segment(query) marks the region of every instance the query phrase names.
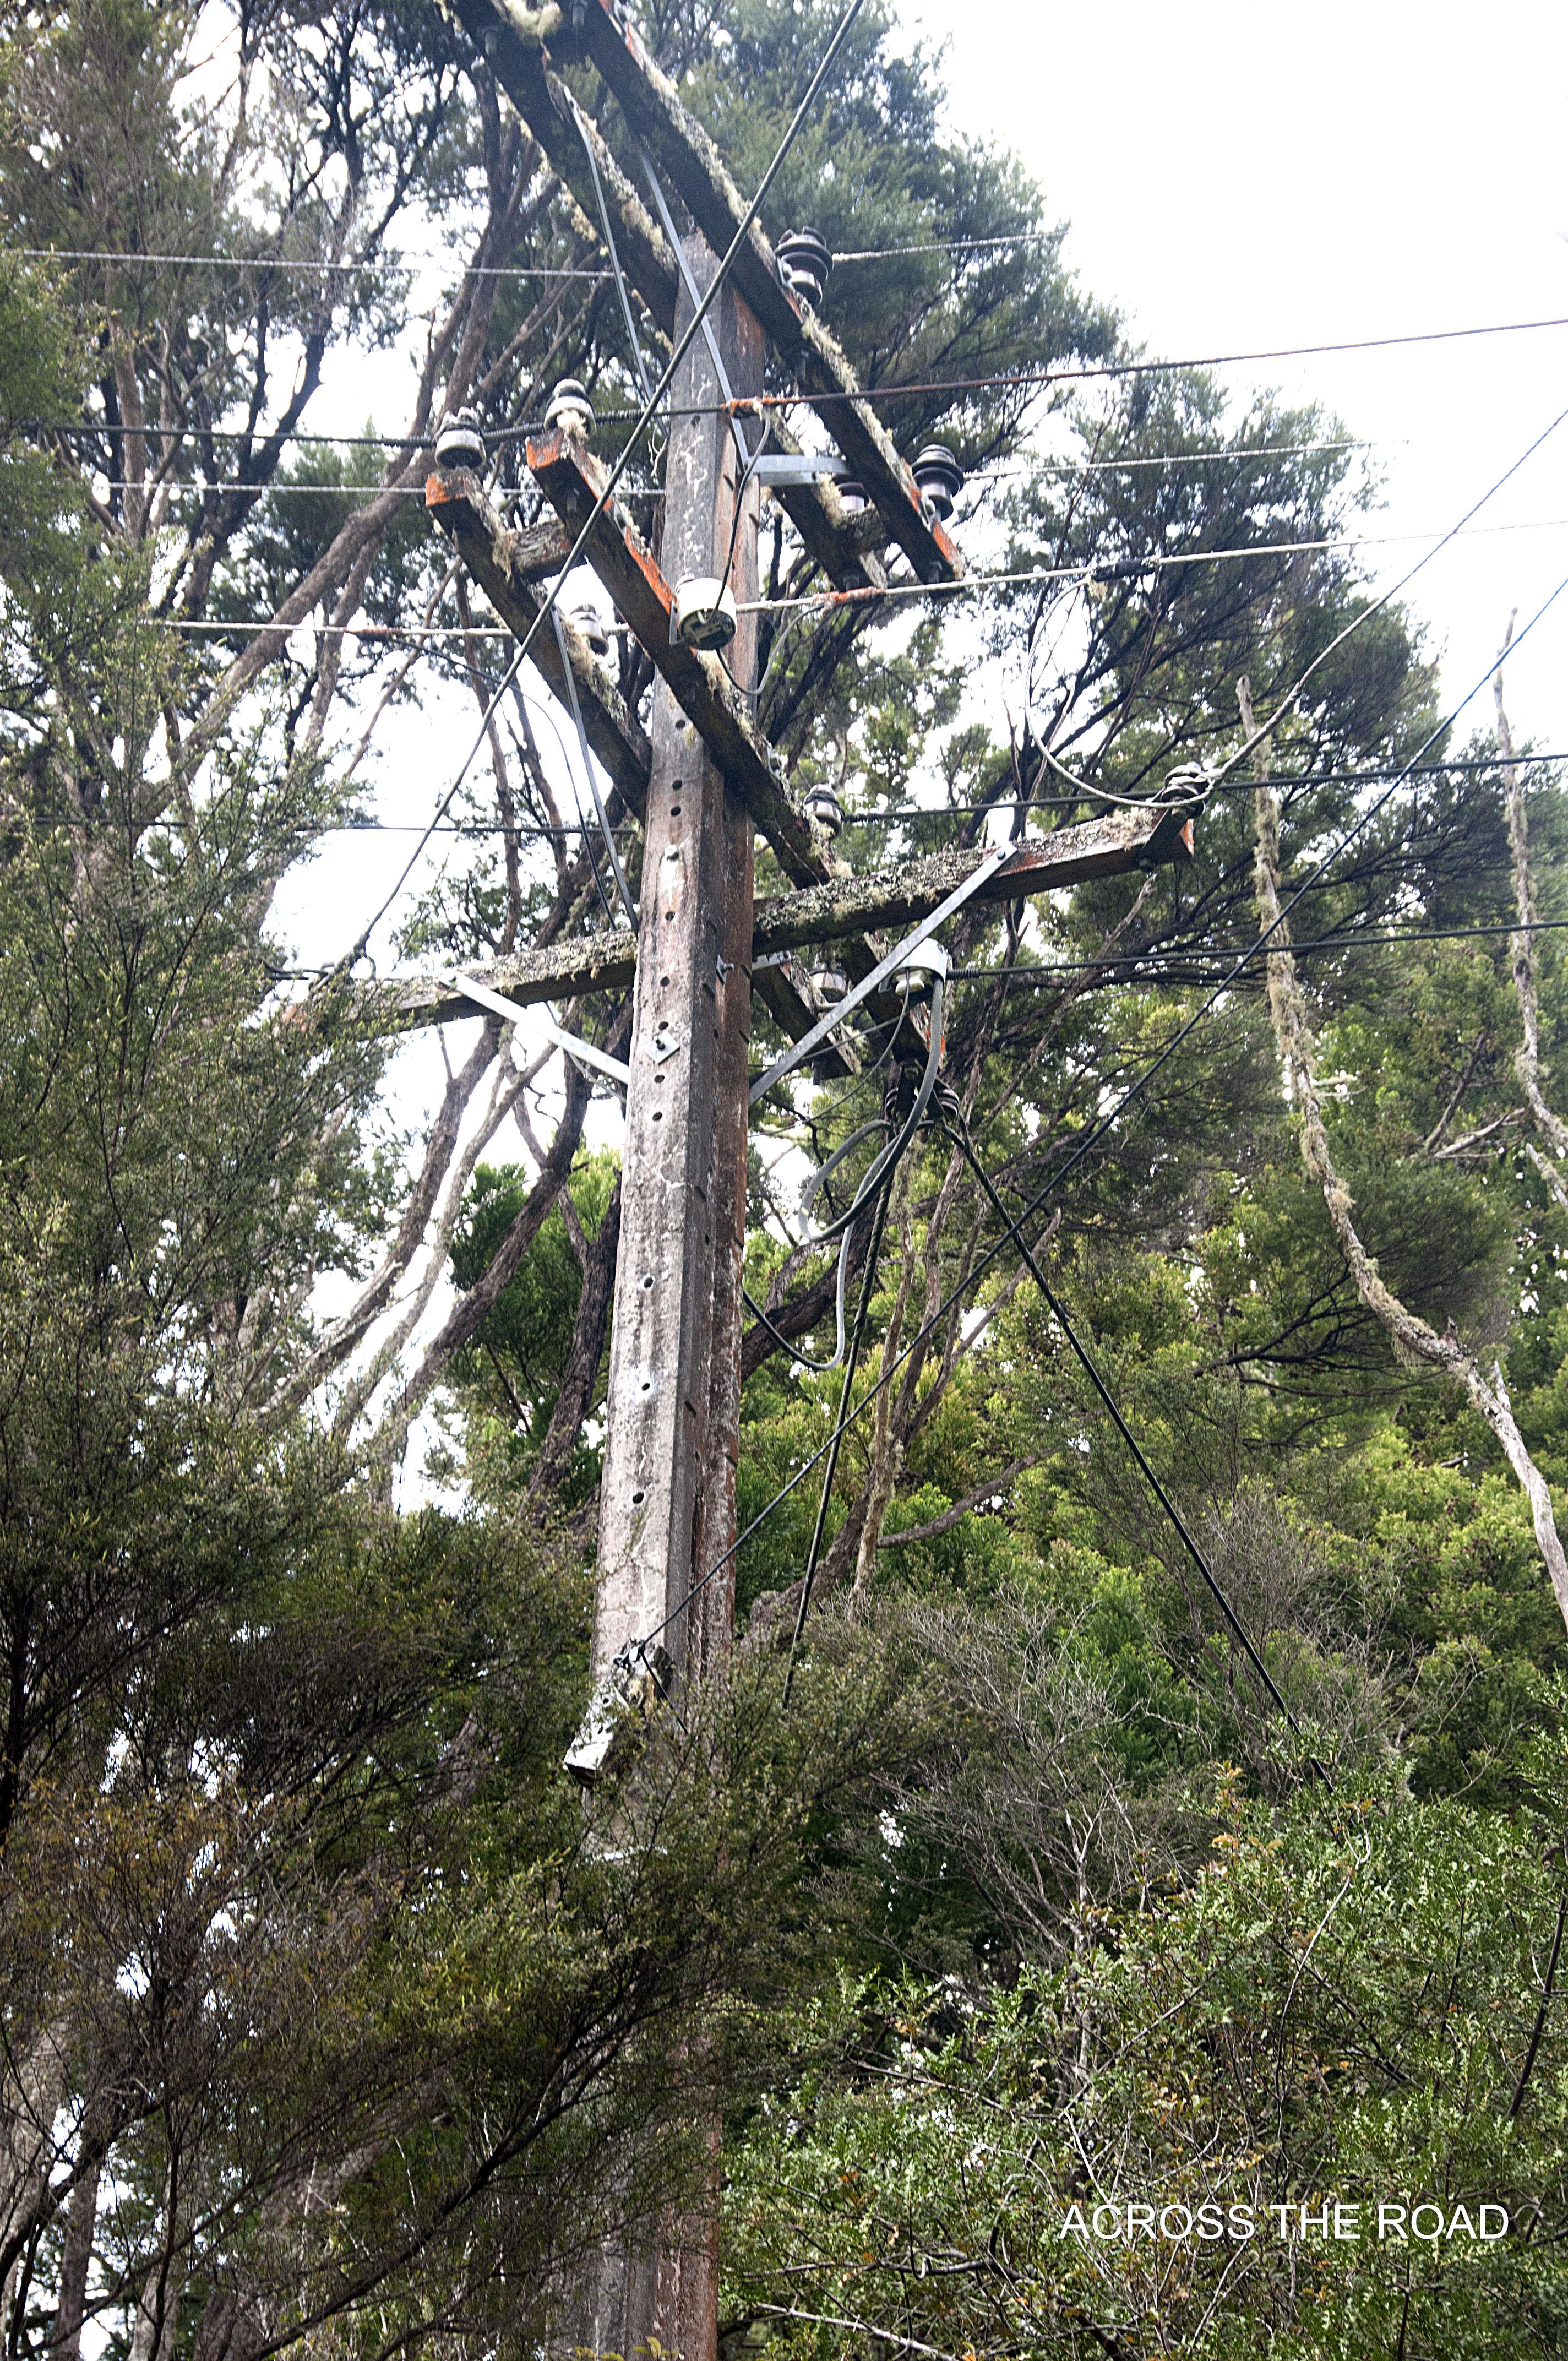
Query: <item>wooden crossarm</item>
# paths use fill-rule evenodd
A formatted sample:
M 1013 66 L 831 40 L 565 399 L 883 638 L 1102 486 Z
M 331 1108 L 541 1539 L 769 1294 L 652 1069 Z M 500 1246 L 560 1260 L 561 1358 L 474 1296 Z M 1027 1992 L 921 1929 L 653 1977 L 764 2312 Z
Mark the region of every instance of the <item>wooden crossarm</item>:
M 868 928 L 902 928 L 931 914 L 985 857 L 979 849 L 965 849 L 839 879 L 812 890 L 763 897 L 754 906 L 753 957 L 846 939 L 846 966 L 855 981 L 876 957 L 864 937 Z M 1192 857 L 1193 820 L 1188 808 L 1153 804 L 1137 811 L 1121 811 L 1027 840 L 975 895 L 977 903 L 1019 899 L 1093 878 L 1189 860 Z M 603 932 L 521 954 L 478 974 L 498 991 L 522 1004 L 623 987 L 632 979 L 634 958 L 630 936 Z M 466 1005 L 443 981 L 413 980 L 381 995 L 389 1026 L 433 1024 L 464 1013 Z M 789 1030 L 788 1000 L 770 993 L 768 1004 Z M 817 1015 L 792 983 L 794 997 L 814 1020 Z
M 426 486 L 427 511 L 486 593 L 498 616 L 521 641 L 543 609 L 544 595 L 533 578 L 537 572 L 558 570 L 568 552 L 565 530 L 555 522 L 524 533 L 507 530 L 486 500 L 477 478 L 466 469 L 452 468 L 431 474 Z M 563 616 L 564 633 L 585 727 L 592 749 L 632 812 L 642 813 L 652 760 L 649 741 L 607 666 L 600 663 L 576 625 Z M 569 706 L 560 649 L 553 626 L 547 623 L 533 638 L 529 656 L 562 703 Z
M 924 507 L 912 476 L 871 404 L 862 398 L 847 357 L 823 324 L 782 286 L 772 246 L 753 224 L 732 266 L 736 285 L 786 364 L 792 367 L 840 451 L 922 581 L 958 580 L 965 571 L 959 554 L 939 523 Z M 571 32 L 554 37 L 559 49 L 570 38 L 598 68 L 627 117 L 664 168 L 700 231 L 717 253 L 725 254 L 749 210 L 709 137 L 685 108 L 674 85 L 653 61 L 613 0 L 577 0 L 569 12 Z M 824 505 L 842 510 L 835 496 Z
M 550 68 L 536 28 L 532 37 L 520 30 L 515 15 L 491 0 L 452 0 L 455 17 L 483 54 L 557 174 L 571 192 L 597 234 L 599 225 L 598 196 L 564 86 Z M 589 118 L 587 126 L 622 269 L 659 333 L 673 341 L 678 265 L 662 228 Z M 801 485 L 776 487 L 774 494 L 794 523 L 810 557 L 839 588 L 879 585 L 884 573 L 872 547 L 876 531 L 865 516 L 848 511 L 832 483 L 819 479 Z M 801 447 L 782 421 L 774 421 L 773 448 L 798 456 Z
M 766 897 L 756 905 L 753 939 L 755 954 L 860 935 L 869 928 L 903 929 L 930 914 L 981 863 L 983 850 L 965 849 L 939 852 L 899 866 L 875 869 L 792 895 Z M 974 895 L 977 902 L 1012 901 L 1090 879 L 1191 858 L 1192 819 L 1180 807 L 1152 807 L 1141 811 L 1122 811 L 1027 840 Z
M 671 642 L 672 593 L 645 540 L 620 504 L 613 500 L 597 515 L 584 553 L 762 834 L 767 838 L 787 876 L 801 886 L 826 883 L 833 873 L 825 840 L 790 797 L 774 767 L 774 758 L 714 655 Z M 551 505 L 574 538 L 595 514 L 607 473 L 576 436 L 553 428 L 527 441 L 527 464 Z

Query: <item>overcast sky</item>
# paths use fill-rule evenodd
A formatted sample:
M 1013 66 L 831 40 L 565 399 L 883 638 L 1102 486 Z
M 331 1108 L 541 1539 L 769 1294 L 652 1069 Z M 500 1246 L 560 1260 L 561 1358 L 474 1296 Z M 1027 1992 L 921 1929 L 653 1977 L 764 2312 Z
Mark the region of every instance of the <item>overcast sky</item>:
M 1014 148 L 1069 228 L 1069 255 L 1089 291 L 1120 307 L 1131 333 L 1161 357 L 1208 355 L 1568 315 L 1568 11 L 1560 5 L 1417 7 L 1396 0 L 1321 0 L 1310 10 L 1211 0 L 1042 9 L 1036 0 L 907 0 L 905 21 L 946 48 L 951 126 Z M 1377 439 L 1387 506 L 1367 531 L 1415 534 L 1451 524 L 1568 403 L 1568 328 L 1241 367 L 1226 373 L 1240 395 L 1258 383 L 1332 404 L 1353 434 Z M 1497 651 L 1511 605 L 1525 618 L 1568 571 L 1568 421 L 1476 522 L 1533 529 L 1467 535 L 1426 568 L 1408 594 L 1442 651 L 1444 692 L 1459 697 Z M 1568 746 L 1568 596 L 1509 667 L 1515 727 L 1542 745 Z M 1380 585 L 1420 555 L 1420 543 L 1365 553 Z
M 1037 0 L 907 0 L 909 29 L 946 43 L 950 127 L 1014 148 L 1069 229 L 1068 255 L 1090 292 L 1121 309 L 1131 334 L 1161 357 L 1195 357 L 1568 315 L 1567 11 L 1540 4 L 1491 12 L 1322 0 L 1312 13 L 1212 0 L 1042 10 Z M 1568 328 L 1237 367 L 1228 374 L 1241 405 L 1256 386 L 1332 406 L 1352 434 L 1375 439 L 1387 502 L 1367 532 L 1433 537 L 1453 523 L 1568 403 Z M 1467 690 L 1497 649 L 1510 607 L 1524 620 L 1568 570 L 1568 421 L 1476 522 L 1516 529 L 1466 534 L 1420 574 L 1407 597 L 1427 626 L 1450 702 Z M 335 957 L 401 867 L 411 838 L 342 838 L 286 888 L 279 914 L 307 959 Z M 385 820 L 424 820 L 472 736 L 472 715 L 439 699 L 399 721 L 393 751 L 376 770 L 375 807 Z M 1541 747 L 1568 747 L 1568 595 L 1509 665 L 1509 698 L 1516 731 Z M 402 365 L 389 357 L 330 379 L 319 423 L 343 428 L 403 412 Z M 413 1125 L 441 1085 L 437 1046 L 427 1035 L 400 1053 L 392 1104 Z M 1412 538 L 1364 553 L 1379 588 L 1409 567 L 1424 545 Z M 1489 687 L 1460 728 L 1490 721 Z M 448 1028 L 455 1057 L 467 1028 Z M 619 1129 L 608 1108 L 595 1130 Z

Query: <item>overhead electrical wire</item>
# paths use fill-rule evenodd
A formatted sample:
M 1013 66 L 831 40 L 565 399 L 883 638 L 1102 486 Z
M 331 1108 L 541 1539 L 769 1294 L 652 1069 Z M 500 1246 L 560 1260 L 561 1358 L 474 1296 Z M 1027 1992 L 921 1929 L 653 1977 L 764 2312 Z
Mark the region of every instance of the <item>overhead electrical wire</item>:
M 1024 811 L 1077 809 L 1087 797 L 1102 796 L 1105 792 L 1091 785 L 1080 795 L 1003 799 L 938 806 L 912 806 L 872 812 L 845 811 L 846 829 L 901 825 L 915 821 L 961 819 Z M 1398 769 L 1387 765 L 1314 774 L 1271 774 L 1260 779 L 1221 783 L 1210 792 L 1228 792 L 1260 785 L 1293 788 L 1315 788 L 1323 785 L 1373 784 L 1395 777 L 1440 777 L 1451 773 L 1473 774 L 1501 769 L 1505 758 L 1498 756 L 1462 758 Z M 504 822 L 452 822 L 449 832 L 470 836 L 519 833 L 547 837 L 577 833 L 576 823 L 554 828 L 539 825 L 513 830 Z M 322 834 L 347 832 L 420 833 L 423 823 L 365 819 L 328 823 Z M 1516 753 L 1507 760 L 1515 767 L 1568 764 L 1568 752 Z M 1001 971 L 952 971 L 957 974 L 1002 972 Z M 630 832 L 636 823 L 620 822 L 621 831 Z M 1117 799 L 1151 804 L 1152 797 Z
M 1302 886 L 1296 889 L 1270 925 L 1104 1113 L 1097 1117 L 1023 1210 L 1020 1224 L 1031 1222 L 1053 1194 L 1111 1130 L 1213 1007 L 1249 961 L 1262 951 L 1306 892 L 1321 878 L 1391 798 L 1403 774 L 1346 830 Z M 1003 1240 L 983 1250 L 956 1286 L 946 1294 L 861 1400 L 845 1412 L 846 1428 L 867 1411 L 913 1355 L 999 1258 Z M 825 1455 L 835 1439 L 830 1437 L 801 1465 L 695 1585 L 687 1598 L 717 1577 L 767 1519 L 793 1493 Z M 1495 675 L 1504 658 L 1495 658 L 1429 735 L 1408 768 L 1453 724 Z M 1508 653 L 1512 654 L 1568 589 L 1568 576 L 1563 577 L 1515 637 Z
M 884 401 L 890 400 L 992 390 L 1026 390 L 1056 384 L 1151 374 L 1167 374 L 1249 363 L 1416 346 L 1496 335 L 1568 328 L 1568 315 L 1541 318 L 1319 343 L 1288 347 L 1251 349 L 1170 359 L 1077 364 L 1030 371 L 993 372 L 970 378 L 916 381 L 866 388 L 862 391 L 841 390 L 781 393 L 755 397 L 750 405 L 761 409 L 806 401 L 813 407 L 846 401 Z
M 327 275 L 362 276 L 374 270 L 446 266 L 466 278 L 543 279 L 607 283 L 611 275 L 608 271 L 540 265 L 488 265 L 460 262 L 454 257 L 400 250 L 356 261 L 258 256 L 128 253 L 115 249 L 13 247 L 4 249 L 24 259 L 103 263 L 124 268 L 192 267 Z
M 1061 566 L 974 573 L 931 582 L 909 581 L 738 602 L 739 613 L 771 614 L 836 608 L 946 594 L 971 594 L 990 588 L 1037 585 L 1053 581 L 1134 579 L 1175 568 L 1330 551 L 1404 545 L 1436 536 L 1432 555 L 1456 538 L 1568 527 L 1568 517 L 1387 535 L 1346 535 L 1279 543 L 1268 542 L 1195 551 L 1160 553 L 1112 564 L 1091 559 Z
M 1007 1235 L 1015 1246 L 1036 1286 L 1214 1600 L 1237 1643 L 1294 1733 L 1301 1736 L 1299 1724 L 1267 1668 L 1259 1649 L 1235 1610 L 1174 1499 L 1140 1445 L 1091 1353 L 1080 1338 L 1063 1304 L 1050 1286 L 1032 1247 L 1003 1202 L 973 1143 L 970 1126 L 956 1099 L 943 1112 L 942 1129 L 959 1149 Z
M 1178 373 L 1189 369 L 1406 346 L 1568 327 L 1568 315 L 1288 347 L 1262 348 L 1178 359 L 1146 359 L 1069 366 L 1037 372 L 992 372 L 968 379 L 913 382 L 849 390 L 795 390 L 736 398 L 736 413 L 762 415 L 767 409 L 800 405 L 815 408 L 848 399 L 874 403 L 896 399 L 1015 389 L 1062 382 Z M 291 428 L 280 439 L 294 443 L 393 449 L 432 445 L 434 438 L 429 431 L 416 435 L 333 434 Z M 44 433 L 104 439 L 130 433 L 122 423 L 73 421 L 53 422 L 22 418 L 0 421 L 0 431 Z M 136 431 L 143 440 L 206 439 L 248 444 L 271 439 L 263 430 L 148 424 Z M 498 444 L 523 439 L 537 430 L 537 422 L 494 430 L 488 439 Z M 643 423 L 638 412 L 599 412 L 599 424 Z M 719 404 L 669 407 L 665 416 L 707 416 Z
M 773 614 L 826 610 L 854 603 L 876 604 L 899 598 L 975 593 L 990 588 L 1036 585 L 1058 580 L 1131 579 L 1175 567 L 1238 562 L 1272 556 L 1407 544 L 1430 538 L 1435 543 L 1429 557 L 1457 538 L 1568 528 L 1567 517 L 1390 535 L 1335 536 L 1309 541 L 1231 545 L 1206 551 L 1157 553 L 1143 560 L 1118 561 L 1113 567 L 1092 560 L 1058 567 L 979 573 L 931 582 L 913 581 L 736 602 L 739 614 Z M 414 624 L 313 623 L 302 619 L 291 630 L 322 636 L 392 639 L 400 637 L 510 639 L 516 636 L 504 625 L 425 627 Z M 280 628 L 273 618 L 228 620 L 152 616 L 147 620 L 152 628 L 201 636 L 274 631 Z M 562 569 L 568 572 L 576 560 L 575 551 Z
M 994 966 L 956 967 L 949 972 L 953 981 L 1039 982 L 1068 973 L 1148 964 L 1152 961 L 1185 962 L 1226 961 L 1252 963 L 1269 952 L 1244 946 L 1196 946 L 1190 950 L 1152 949 L 1145 951 L 1011 967 Z M 1395 948 L 1407 943 L 1479 939 L 1568 928 L 1568 919 L 1536 920 L 1523 926 L 1519 920 L 1451 928 L 1351 931 L 1291 942 L 1292 954 Z
M 433 824 L 444 818 L 485 739 L 494 713 L 554 605 L 562 586 L 582 555 L 597 522 L 611 500 L 638 441 L 704 324 L 754 222 L 770 187 L 784 163 L 865 0 L 850 0 L 746 212 L 685 329 L 682 332 L 620 456 L 607 475 L 594 505 L 518 649 L 484 716 L 473 748 L 433 817 Z M 372 933 L 400 892 L 419 858 L 426 838 L 417 846 L 389 895 L 357 938 L 346 965 L 362 955 Z

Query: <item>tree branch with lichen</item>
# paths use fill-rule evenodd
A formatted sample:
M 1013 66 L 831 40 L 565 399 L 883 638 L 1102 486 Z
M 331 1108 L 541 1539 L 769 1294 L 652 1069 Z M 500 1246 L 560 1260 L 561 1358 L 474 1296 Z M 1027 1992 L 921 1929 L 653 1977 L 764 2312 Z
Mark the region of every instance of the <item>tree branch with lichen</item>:
M 1332 1230 L 1362 1301 L 1384 1326 L 1400 1357 L 1437 1369 L 1460 1385 L 1499 1444 L 1530 1504 L 1535 1534 L 1564 1622 L 1568 1625 L 1568 1558 L 1557 1528 L 1549 1488 L 1519 1433 L 1498 1360 L 1489 1378 L 1455 1334 L 1441 1335 L 1403 1303 L 1386 1284 L 1354 1225 L 1353 1196 L 1334 1164 L 1322 1112 L 1316 1047 L 1281 903 L 1278 799 L 1267 781 L 1266 741 L 1260 747 L 1255 800 L 1255 884 L 1259 918 L 1273 943 L 1266 959 L 1267 994 L 1283 1072 L 1296 1111 L 1303 1166 L 1321 1192 Z M 1254 727 L 1250 691 L 1245 681 L 1238 685 L 1244 727 L 1251 737 Z

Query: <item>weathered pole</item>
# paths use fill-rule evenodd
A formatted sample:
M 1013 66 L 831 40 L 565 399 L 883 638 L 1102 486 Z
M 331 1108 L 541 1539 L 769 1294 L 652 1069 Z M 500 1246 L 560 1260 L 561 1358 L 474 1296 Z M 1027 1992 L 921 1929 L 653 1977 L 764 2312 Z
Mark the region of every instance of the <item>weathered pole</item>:
M 752 908 L 752 822 L 666 685 L 654 692 L 623 1162 L 623 1204 L 609 1374 L 593 1653 L 595 1680 L 609 1672 L 619 1649 L 659 1631 L 687 1691 L 722 1670 L 734 1615 L 732 1568 L 686 1605 L 693 1584 L 735 1537 Z M 576 2345 L 632 2360 L 655 2348 L 686 2361 L 714 2361 L 717 2348 L 717 2224 L 710 2207 L 664 2224 L 642 2249 L 604 2249 L 576 2311 Z M 740 467 L 707 340 L 699 334 L 674 383 L 661 564 L 668 580 L 722 575 L 734 540 L 729 583 L 740 603 L 756 596 L 755 490 L 732 534 Z M 726 285 L 708 315 L 731 388 L 739 395 L 762 389 L 763 336 L 747 305 Z M 753 679 L 755 620 L 743 615 L 727 657 L 740 684 Z M 693 236 L 685 248 L 699 291 L 718 268 L 707 245 Z M 677 328 L 693 310 L 683 286 Z M 718 2125 L 710 2131 L 717 2195 Z

